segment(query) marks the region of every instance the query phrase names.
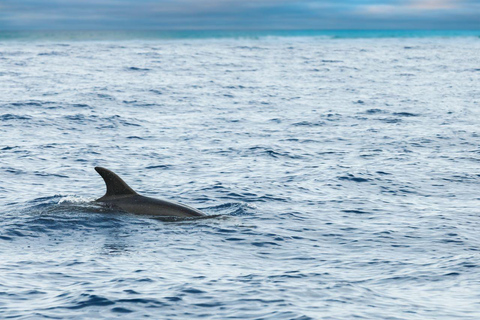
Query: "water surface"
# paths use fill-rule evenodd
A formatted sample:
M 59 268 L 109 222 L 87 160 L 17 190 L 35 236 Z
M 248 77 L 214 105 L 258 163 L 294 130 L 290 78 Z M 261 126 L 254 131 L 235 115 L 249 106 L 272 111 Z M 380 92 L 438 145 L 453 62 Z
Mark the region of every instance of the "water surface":
M 147 317 L 162 319 L 479 319 L 480 179 L 480 93 L 480 38 L 464 36 L 373 38 L 284 37 L 120 40 L 56 39 L 28 41 L 17 39 L 0 42 L 0 309 L 0 318 L 33 319 L 138 319 Z M 104 194 L 104 183 L 93 167 L 102 166 L 113 170 L 142 195 L 179 201 L 221 218 L 170 223 L 108 210 L 90 202 Z

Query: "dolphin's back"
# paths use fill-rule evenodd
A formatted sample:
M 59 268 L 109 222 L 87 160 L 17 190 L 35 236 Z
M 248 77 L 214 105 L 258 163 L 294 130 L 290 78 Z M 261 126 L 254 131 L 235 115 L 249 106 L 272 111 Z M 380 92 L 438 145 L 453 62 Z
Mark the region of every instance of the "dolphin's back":
M 142 196 L 137 193 L 123 181 L 120 177 L 110 170 L 100 167 L 95 167 L 95 170 L 101 175 L 105 182 L 107 190 L 104 196 L 96 200 L 98 202 L 104 203 L 112 207 L 118 208 L 124 211 L 136 214 L 175 217 L 193 217 L 206 216 L 201 211 L 183 204 Z
M 124 211 L 136 214 L 159 216 L 189 217 L 205 216 L 202 212 L 194 208 L 178 203 L 142 196 L 137 194 L 136 195 L 121 197 L 115 197 L 101 201 L 102 202 L 107 204 L 121 209 Z

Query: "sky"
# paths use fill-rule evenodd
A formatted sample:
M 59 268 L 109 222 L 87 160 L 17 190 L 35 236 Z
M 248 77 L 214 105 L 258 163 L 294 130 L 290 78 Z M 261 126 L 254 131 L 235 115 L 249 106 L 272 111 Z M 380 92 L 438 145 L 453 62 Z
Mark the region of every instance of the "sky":
M 390 29 L 407 29 L 434 30 L 457 29 L 476 30 L 480 29 L 480 0 L 0 0 L 0 31 L 23 30 L 289 30 L 293 29 L 306 30 L 373 29 L 377 30 Z

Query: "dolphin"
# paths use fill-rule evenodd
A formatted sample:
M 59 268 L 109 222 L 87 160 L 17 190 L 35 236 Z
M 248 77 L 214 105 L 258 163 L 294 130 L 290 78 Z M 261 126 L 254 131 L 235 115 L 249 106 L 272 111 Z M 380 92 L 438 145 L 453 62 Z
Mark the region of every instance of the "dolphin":
M 110 170 L 100 167 L 95 167 L 95 169 L 101 176 L 104 180 L 106 185 L 106 195 L 94 201 L 107 205 L 108 207 L 117 208 L 130 213 L 142 215 L 148 215 L 158 217 L 175 217 L 184 218 L 207 217 L 204 213 L 196 209 L 183 204 L 142 196 L 137 193 L 123 181 L 120 177 Z

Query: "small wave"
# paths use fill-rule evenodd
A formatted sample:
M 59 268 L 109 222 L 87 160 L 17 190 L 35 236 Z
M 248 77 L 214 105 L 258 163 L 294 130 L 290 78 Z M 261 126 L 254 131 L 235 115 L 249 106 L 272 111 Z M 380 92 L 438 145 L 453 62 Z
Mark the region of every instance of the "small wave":
M 134 67 L 131 67 L 127 68 L 127 70 L 134 71 L 149 71 L 152 69 L 144 68 Z
M 361 210 L 355 209 L 345 209 L 347 210 L 342 210 L 342 212 L 348 213 L 363 214 L 368 214 L 369 212 Z
M 87 307 L 96 306 L 106 306 L 115 304 L 116 303 L 106 298 L 96 295 L 85 294 L 81 294 L 81 297 L 78 302 L 75 302 L 75 305 L 66 308 L 71 309 L 79 309 Z
M 91 202 L 93 199 L 78 196 L 74 195 L 54 195 L 56 196 L 43 197 L 34 199 L 29 202 L 29 206 L 26 207 L 24 211 L 34 214 L 43 214 L 71 212 L 73 211 L 80 212 L 90 212 L 94 209 L 98 209 L 103 207 Z
M 36 171 L 33 173 L 37 176 L 48 177 L 54 177 L 65 178 L 69 178 L 69 177 L 65 175 L 49 173 Z
M 73 104 L 70 106 L 77 108 L 92 108 L 87 104 Z
M 299 126 L 314 127 L 323 126 L 327 124 L 323 121 L 314 122 L 308 121 L 302 121 L 300 122 L 294 123 L 291 125 L 295 126 Z
M 393 113 L 393 115 L 403 117 L 415 117 L 419 116 L 418 114 L 406 112 L 396 112 L 398 113 Z
M 65 196 L 61 196 L 57 203 L 60 204 L 83 204 L 88 203 L 92 200 L 91 199 L 79 196 L 73 195 L 69 195 Z
M 126 308 L 120 307 L 115 307 L 111 309 L 111 311 L 117 313 L 121 313 L 125 314 L 126 313 L 130 313 L 134 311 Z
M 203 208 L 202 210 L 216 215 L 223 215 L 236 216 L 249 215 L 251 212 L 251 210 L 257 208 L 254 205 L 245 203 L 235 202 L 227 203 L 215 206 Z
M 18 120 L 28 120 L 32 119 L 31 117 L 27 116 L 20 115 L 8 114 L 3 114 L 5 115 L 1 115 L 0 118 L 1 121 Z
M 284 151 L 280 151 L 271 149 L 267 147 L 256 146 L 248 149 L 249 153 L 257 154 L 261 154 L 269 156 L 273 158 L 285 158 L 298 159 L 303 158 L 302 156 L 298 155 L 292 155 L 291 153 Z
M 239 46 L 235 47 L 236 49 L 249 50 L 265 50 L 267 49 L 256 46 L 250 46 L 242 45 L 244 46 Z
M 380 118 L 382 119 L 377 119 L 379 120 L 386 123 L 394 124 L 401 123 L 402 121 L 401 119 L 397 118 Z
M 340 180 L 344 180 L 356 182 L 362 183 L 360 182 L 367 182 L 371 181 L 371 179 L 359 177 L 357 177 L 351 174 L 349 174 L 345 176 L 341 176 L 337 178 Z
M 73 115 L 68 115 L 63 117 L 67 120 L 76 121 L 84 121 L 86 120 L 86 116 L 82 114 L 77 114 Z
M 31 101 L 29 102 L 19 102 L 11 103 L 11 105 L 16 107 L 29 106 L 41 106 L 46 103 Z
M 50 51 L 52 52 L 43 52 L 38 54 L 38 56 L 68 56 L 68 54 L 64 52 Z
M 97 94 L 97 97 L 102 99 L 111 100 L 111 101 L 115 100 L 115 97 L 111 96 L 113 95 L 105 94 Z
M 14 147 L 7 146 L 1 149 L 0 150 L 4 151 L 11 150 L 19 147 L 17 146 L 12 146 Z
M 365 111 L 365 114 L 379 114 L 388 113 L 385 110 L 379 109 L 369 109 Z
M 147 166 L 146 169 L 166 169 L 172 167 L 169 165 L 154 165 L 150 166 Z

